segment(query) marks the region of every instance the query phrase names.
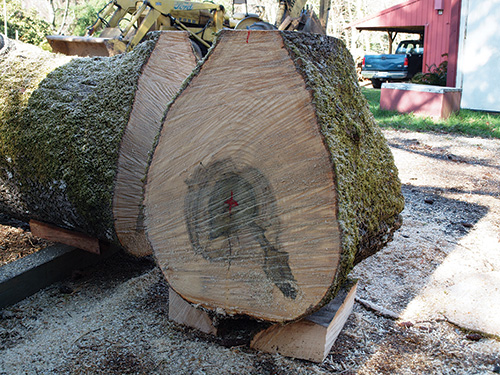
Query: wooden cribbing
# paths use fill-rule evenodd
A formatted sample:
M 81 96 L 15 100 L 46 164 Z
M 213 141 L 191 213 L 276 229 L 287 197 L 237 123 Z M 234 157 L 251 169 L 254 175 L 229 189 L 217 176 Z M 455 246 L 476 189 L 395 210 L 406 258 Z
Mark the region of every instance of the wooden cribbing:
M 96 254 L 100 254 L 100 247 L 99 240 L 81 233 L 68 230 L 34 220 L 30 220 L 29 224 L 31 232 L 34 236 L 75 247 Z
M 286 324 L 276 323 L 264 328 L 243 323 L 246 330 L 240 327 L 238 332 L 244 343 L 246 338 L 250 347 L 257 350 L 270 353 L 279 353 L 285 356 L 307 360 L 321 363 L 326 358 L 352 311 L 356 293 L 357 281 L 348 280 L 342 287 L 334 299 L 313 314 L 297 321 Z M 216 320 L 206 312 L 193 306 L 185 301 L 170 288 L 169 293 L 169 309 L 168 315 L 169 319 L 175 322 L 198 330 L 205 333 L 218 336 L 223 340 L 227 340 L 226 335 L 233 333 L 226 330 L 224 326 L 229 320 Z
M 256 334 L 250 343 L 250 347 L 262 351 L 270 353 L 278 353 L 290 357 L 303 359 L 320 363 L 324 361 L 331 349 L 352 311 L 356 294 L 357 282 L 348 283 L 341 289 L 334 299 L 315 313 L 300 320 L 286 325 L 276 324 Z

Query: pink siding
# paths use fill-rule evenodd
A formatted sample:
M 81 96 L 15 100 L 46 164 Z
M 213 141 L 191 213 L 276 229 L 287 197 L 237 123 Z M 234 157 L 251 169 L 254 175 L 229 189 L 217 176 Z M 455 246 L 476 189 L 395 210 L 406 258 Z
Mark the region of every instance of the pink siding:
M 424 72 L 428 71 L 427 67 L 431 67 L 434 63 L 437 67 L 444 59 L 443 54 L 448 54 L 448 86 L 455 86 L 458 48 L 458 35 L 460 19 L 460 12 L 461 0 L 442 0 L 443 11 L 440 15 L 435 8 L 435 0 L 410 0 L 403 3 L 384 10 L 376 14 L 359 21 L 354 22 L 349 26 L 361 29 L 383 29 L 389 27 L 423 26 L 425 31 L 424 46 L 423 68 Z

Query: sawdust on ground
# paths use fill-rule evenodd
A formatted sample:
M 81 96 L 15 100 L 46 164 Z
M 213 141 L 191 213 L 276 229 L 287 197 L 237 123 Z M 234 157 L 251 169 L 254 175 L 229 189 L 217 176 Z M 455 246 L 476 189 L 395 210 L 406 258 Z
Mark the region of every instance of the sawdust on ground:
M 389 246 L 355 267 L 352 276 L 359 278 L 358 300 L 348 321 L 324 363 L 318 364 L 253 351 L 244 346 L 227 347 L 215 338 L 176 325 L 166 320 L 168 288 L 161 274 L 151 258 L 138 259 L 119 254 L 73 279 L 53 285 L 17 304 L 0 312 L 0 374 L 48 373 L 61 374 L 420 374 L 500 374 L 500 339 L 489 332 L 497 328 L 488 326 L 488 319 L 495 321 L 494 309 L 500 298 L 500 291 L 491 291 L 487 302 L 475 285 L 490 285 L 500 270 L 500 141 L 438 134 L 384 131 L 399 167 L 406 203 L 403 226 Z M 486 319 L 459 315 L 456 306 L 463 310 L 481 310 Z M 456 293 L 469 297 L 467 306 L 457 304 Z M 479 302 L 470 296 L 463 283 L 478 293 Z

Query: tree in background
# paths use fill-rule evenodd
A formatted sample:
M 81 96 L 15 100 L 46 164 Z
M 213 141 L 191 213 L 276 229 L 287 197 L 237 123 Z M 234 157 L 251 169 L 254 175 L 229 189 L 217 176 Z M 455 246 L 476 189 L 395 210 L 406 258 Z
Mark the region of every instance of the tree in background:
M 12 0 L 3 3 L 7 5 L 6 11 L 2 11 L 0 15 L 0 24 L 4 26 L 4 14 L 7 13 L 7 36 L 15 40 L 16 36 L 20 40 L 24 42 L 36 45 L 43 46 L 47 43 L 45 37 L 47 34 L 51 33 L 52 29 L 50 24 L 41 18 L 34 12 L 26 9 L 22 7 L 21 1 L 17 0 Z M 2 26 L 2 33 L 4 31 Z
M 92 25 L 97 20 L 97 12 L 104 7 L 108 0 L 92 0 L 88 1 L 78 0 L 22 0 L 25 6 L 32 8 L 35 3 L 36 9 L 47 8 L 49 9 L 39 15 L 44 18 L 52 25 L 53 33 L 61 35 L 77 35 L 81 36 L 85 34 L 86 28 Z
M 7 20 L 8 38 L 15 38 L 16 34 L 21 41 L 41 46 L 48 46 L 45 36 L 50 34 L 71 35 L 84 35 L 87 27 L 92 25 L 97 18 L 97 12 L 103 8 L 108 0 L 92 0 L 88 1 L 78 0 L 7 0 Z M 2 27 L 4 22 L 4 13 L 3 9 L 0 15 L 0 20 Z
M 108 1 L 104 0 L 92 0 L 90 1 L 81 1 L 74 5 L 71 9 L 71 18 L 72 22 L 68 25 L 68 29 L 72 31 L 67 34 L 78 35 L 83 36 L 85 33 L 88 27 L 92 26 L 97 20 L 97 13 L 106 5 Z
M 45 35 L 50 34 L 73 35 L 84 35 L 87 28 L 97 20 L 97 12 L 105 6 L 108 0 L 7 0 L 9 37 L 15 37 L 15 30 L 18 31 L 19 39 L 31 43 L 40 45 L 45 43 Z M 386 34 L 381 32 L 361 32 L 345 27 L 350 23 L 389 7 L 402 2 L 404 0 L 330 0 L 330 7 L 327 34 L 342 39 L 356 59 L 367 53 L 382 53 L 388 51 L 388 38 Z M 248 0 L 248 11 L 254 13 L 258 13 L 269 22 L 274 23 L 279 5 L 279 0 Z M 214 0 L 214 2 L 223 4 L 228 12 L 232 12 L 232 0 Z M 309 0 L 308 3 L 318 15 L 320 0 Z M 400 35 L 396 41 L 396 43 L 406 36 Z M 241 7 L 234 10 L 237 12 L 242 12 Z M 3 23 L 2 15 L 0 19 Z

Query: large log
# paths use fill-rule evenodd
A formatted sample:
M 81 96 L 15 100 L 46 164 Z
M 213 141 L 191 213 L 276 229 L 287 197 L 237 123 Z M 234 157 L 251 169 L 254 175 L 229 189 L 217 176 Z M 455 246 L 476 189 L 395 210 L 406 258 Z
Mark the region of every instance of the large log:
M 168 110 L 149 170 L 145 198 L 146 230 L 157 260 L 171 287 L 187 301 L 220 313 L 240 314 L 275 322 L 291 321 L 310 314 L 331 300 L 355 263 L 374 253 L 385 245 L 399 226 L 404 202 L 392 155 L 368 108 L 359 88 L 352 58 L 341 41 L 321 35 L 272 31 L 223 31 L 205 61 L 194 73 Z
M 150 253 L 149 245 L 145 238 L 142 217 L 143 184 L 152 146 L 157 135 L 167 105 L 196 64 L 190 41 L 186 32 L 167 32 L 153 34 L 133 52 L 110 58 L 72 58 L 43 51 L 38 48 L 6 39 L 0 51 L 0 209 L 22 220 L 34 219 L 84 233 L 96 238 L 120 243 L 129 251 L 138 255 Z

